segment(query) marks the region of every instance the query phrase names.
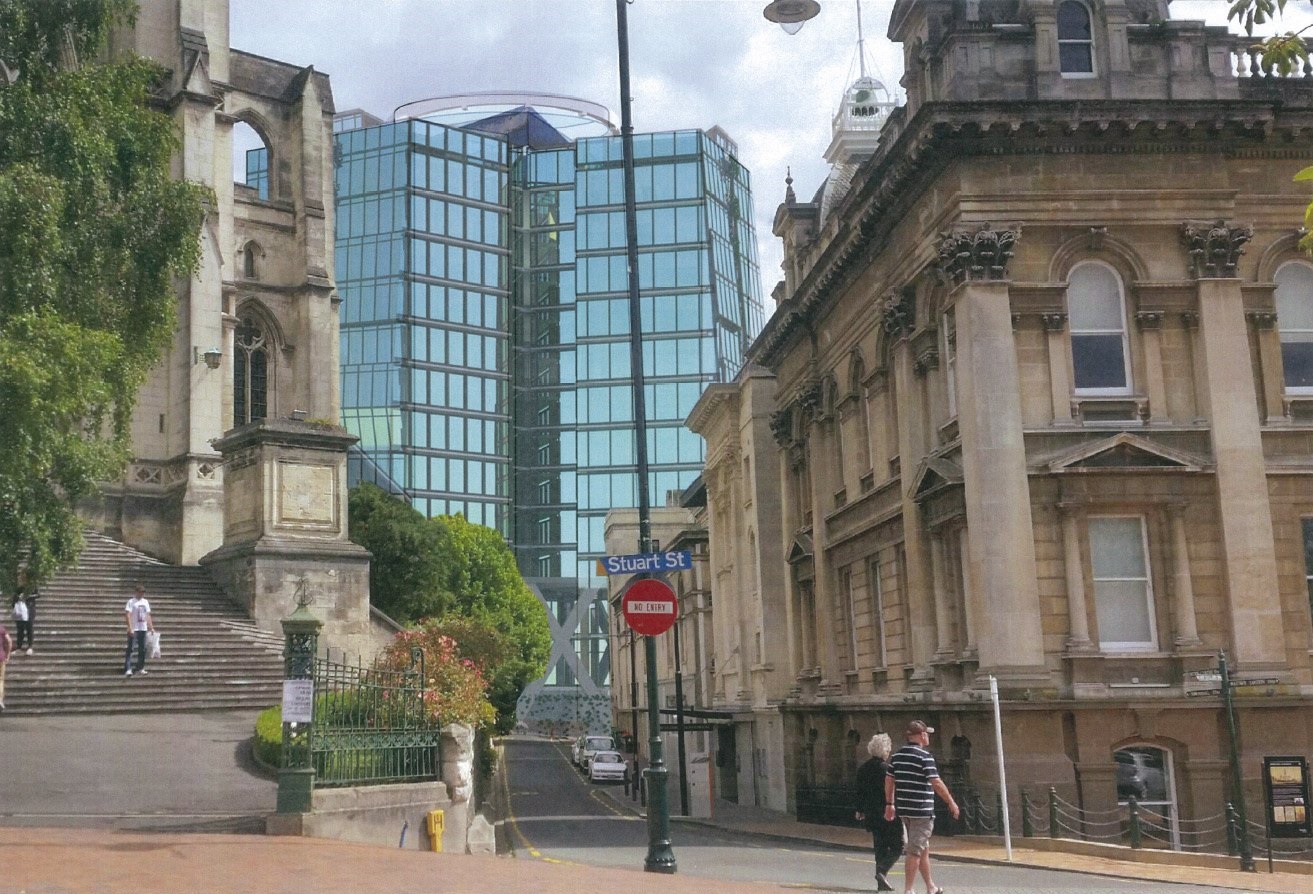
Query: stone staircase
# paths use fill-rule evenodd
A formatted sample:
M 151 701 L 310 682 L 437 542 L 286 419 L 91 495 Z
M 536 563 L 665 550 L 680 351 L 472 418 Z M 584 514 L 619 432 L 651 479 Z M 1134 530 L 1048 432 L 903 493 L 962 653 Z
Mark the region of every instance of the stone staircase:
M 201 567 L 164 564 L 105 536 L 87 531 L 86 546 L 75 568 L 62 572 L 43 587 L 37 605 L 34 655 L 14 654 L 8 665 L 5 702 L 8 714 L 38 714 L 201 711 L 206 710 L 262 709 L 280 702 L 283 675 L 282 636 L 258 629 L 224 594 Z M 162 657 L 148 661 L 148 675 L 125 678 L 122 669 L 126 632 L 123 608 L 137 581 L 145 586 L 161 641 Z M 14 634 L 12 618 L 5 625 Z

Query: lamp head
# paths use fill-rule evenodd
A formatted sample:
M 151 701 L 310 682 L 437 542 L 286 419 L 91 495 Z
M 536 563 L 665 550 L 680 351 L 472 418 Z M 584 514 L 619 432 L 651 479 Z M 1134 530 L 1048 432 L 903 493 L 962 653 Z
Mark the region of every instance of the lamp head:
M 204 352 L 203 357 L 205 363 L 208 368 L 212 370 L 219 369 L 222 361 L 222 351 L 217 348 L 212 348 Z
M 815 0 L 771 0 L 762 13 L 765 18 L 780 25 L 786 33 L 793 34 L 797 33 L 807 21 L 819 14 L 820 4 Z

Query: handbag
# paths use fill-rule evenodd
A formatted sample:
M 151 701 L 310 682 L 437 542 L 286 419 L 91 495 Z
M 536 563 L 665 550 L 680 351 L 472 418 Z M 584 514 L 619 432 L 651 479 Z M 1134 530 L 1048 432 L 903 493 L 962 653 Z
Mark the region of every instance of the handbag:
M 147 645 L 149 654 L 152 659 L 161 657 L 160 640 L 160 634 L 156 631 L 152 631 L 147 633 Z

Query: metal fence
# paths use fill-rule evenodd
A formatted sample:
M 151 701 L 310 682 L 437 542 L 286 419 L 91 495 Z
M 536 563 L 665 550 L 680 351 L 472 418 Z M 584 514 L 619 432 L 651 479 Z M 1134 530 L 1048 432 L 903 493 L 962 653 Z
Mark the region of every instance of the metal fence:
M 1140 804 L 1133 798 L 1117 807 L 1101 810 L 1085 809 L 1060 797 L 1054 788 L 1049 788 L 1045 797 L 1037 798 L 1023 790 L 1018 804 L 1012 805 L 1012 828 L 1015 835 L 1019 827 L 1022 837 L 1045 837 L 1125 845 L 1135 848 L 1157 848 L 1187 852 L 1238 855 L 1241 850 L 1241 821 L 1229 802 L 1217 814 L 1191 819 L 1180 818 L 1170 805 Z M 1313 840 L 1270 839 L 1263 824 L 1249 821 L 1244 824 L 1251 852 L 1258 858 L 1313 860 Z M 997 793 L 986 799 L 973 791 L 962 799 L 962 819 L 967 833 L 982 835 L 1002 835 L 1002 805 Z
M 423 653 L 414 649 L 409 668 L 399 671 L 335 662 L 323 657 L 315 659 L 313 671 L 315 697 L 311 727 L 310 748 L 316 787 L 424 781 L 438 778 L 441 763 L 439 726 L 427 717 Z

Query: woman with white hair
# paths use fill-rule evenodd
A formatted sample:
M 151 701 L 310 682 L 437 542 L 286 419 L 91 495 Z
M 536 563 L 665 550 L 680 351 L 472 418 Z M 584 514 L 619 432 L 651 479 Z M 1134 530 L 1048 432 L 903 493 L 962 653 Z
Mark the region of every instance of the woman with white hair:
M 877 891 L 893 891 L 894 887 L 888 882 L 887 874 L 899 859 L 903 849 L 903 831 L 900 822 L 885 820 L 885 780 L 888 772 L 887 762 L 892 750 L 891 737 L 884 733 L 875 733 L 866 745 L 870 758 L 858 769 L 856 781 L 856 819 L 863 822 L 872 833 Z

